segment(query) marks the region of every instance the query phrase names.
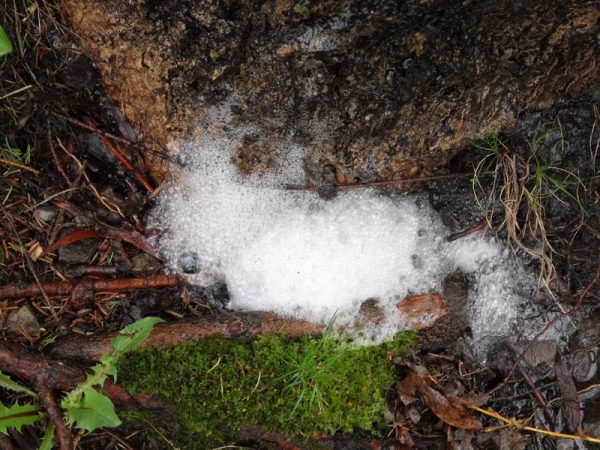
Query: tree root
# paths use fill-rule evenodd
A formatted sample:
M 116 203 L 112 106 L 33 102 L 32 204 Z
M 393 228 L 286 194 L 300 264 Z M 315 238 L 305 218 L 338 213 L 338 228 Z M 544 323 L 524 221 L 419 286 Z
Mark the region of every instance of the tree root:
M 25 285 L 13 284 L 0 286 L 0 299 L 22 298 L 35 296 L 44 292 L 49 296 L 60 296 L 69 295 L 81 298 L 89 298 L 93 293 L 101 291 L 108 291 L 112 292 L 130 290 L 178 286 L 181 282 L 177 275 L 157 275 L 151 278 L 129 278 L 104 280 L 92 279 L 83 279 L 72 281 L 44 282 L 39 285 L 35 283 Z
M 212 335 L 220 335 L 226 337 L 238 337 L 251 338 L 262 334 L 283 333 L 292 338 L 308 335 L 318 335 L 322 333 L 324 326 L 301 320 L 285 319 L 271 313 L 259 312 L 245 312 L 241 313 L 225 313 L 181 321 L 157 324 L 147 339 L 141 344 L 140 348 L 155 348 L 162 349 L 176 346 L 186 342 L 195 342 Z M 56 342 L 50 353 L 54 357 L 63 359 L 85 361 L 97 361 L 102 355 L 111 351 L 112 347 L 111 341 L 119 332 L 112 332 L 104 334 L 85 338 L 80 336 L 70 337 Z

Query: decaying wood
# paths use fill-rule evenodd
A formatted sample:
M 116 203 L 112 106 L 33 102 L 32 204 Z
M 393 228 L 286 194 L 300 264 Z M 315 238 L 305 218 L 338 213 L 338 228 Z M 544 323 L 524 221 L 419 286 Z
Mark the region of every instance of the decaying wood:
M 158 324 L 147 339 L 141 344 L 141 348 L 157 348 L 162 349 L 176 346 L 185 342 L 195 342 L 212 335 L 219 335 L 227 337 L 238 337 L 251 338 L 262 334 L 283 333 L 292 338 L 308 335 L 318 335 L 322 333 L 324 326 L 306 321 L 283 318 L 272 313 L 260 312 L 220 313 L 219 314 L 187 320 Z M 104 354 L 110 352 L 112 347 L 111 341 L 119 332 L 113 332 L 85 338 L 80 336 L 71 337 L 57 341 L 51 352 L 51 356 L 71 360 L 96 361 Z
M 34 283 L 24 285 L 16 284 L 12 284 L 0 287 L 0 299 L 6 299 L 32 297 L 39 294 L 43 291 L 49 296 L 76 295 L 81 298 L 88 298 L 92 293 L 104 291 L 115 292 L 130 290 L 149 289 L 164 287 L 172 287 L 181 284 L 180 278 L 175 275 L 157 275 L 151 278 L 129 278 L 102 280 L 94 279 L 84 279 L 73 281 L 43 282 L 41 285 Z

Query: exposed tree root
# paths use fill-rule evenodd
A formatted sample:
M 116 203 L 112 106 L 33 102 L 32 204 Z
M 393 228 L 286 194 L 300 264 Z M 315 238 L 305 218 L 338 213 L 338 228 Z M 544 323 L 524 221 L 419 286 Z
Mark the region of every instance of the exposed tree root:
M 245 312 L 241 313 L 226 313 L 201 317 L 195 319 L 158 324 L 147 339 L 141 344 L 141 348 L 157 348 L 162 349 L 176 346 L 185 342 L 195 342 L 212 335 L 221 335 L 227 337 L 240 337 L 251 338 L 262 334 L 283 333 L 290 337 L 298 337 L 308 335 L 318 335 L 322 333 L 324 326 L 301 320 L 285 319 L 271 313 L 259 312 Z M 79 336 L 71 337 L 57 341 L 51 352 L 51 356 L 65 359 L 87 361 L 96 361 L 104 354 L 109 353 L 112 347 L 111 341 L 119 332 L 113 332 L 86 338 Z
M 37 394 L 49 417 L 56 427 L 59 442 L 61 450 L 70 450 L 74 449 L 72 435 L 64 421 L 63 414 L 58 404 L 56 396 L 59 392 L 68 391 L 84 380 L 87 374 L 85 368 L 52 359 L 40 353 L 28 350 L 18 345 L 10 346 L 0 341 L 0 370 L 14 377 L 31 386 Z M 164 409 L 147 395 L 140 394 L 132 396 L 119 386 L 108 382 L 101 391 L 116 403 L 124 406 L 151 410 Z
M 43 292 L 49 296 L 54 296 L 75 295 L 85 299 L 95 292 L 104 291 L 109 291 L 114 292 L 118 291 L 142 289 L 149 289 L 163 287 L 172 287 L 181 284 L 179 277 L 175 275 L 157 275 L 151 278 L 129 278 L 104 280 L 90 279 L 83 279 L 71 281 L 48 282 L 44 282 L 39 285 L 35 283 L 24 285 L 16 284 L 12 284 L 0 287 L 0 299 L 6 299 L 30 297 L 37 295 Z

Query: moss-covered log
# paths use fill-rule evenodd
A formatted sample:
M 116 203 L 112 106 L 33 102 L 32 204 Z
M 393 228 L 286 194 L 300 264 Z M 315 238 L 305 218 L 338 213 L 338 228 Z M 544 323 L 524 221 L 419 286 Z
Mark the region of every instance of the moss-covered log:
M 294 439 L 308 439 L 316 435 L 332 435 L 336 432 L 369 431 L 379 433 L 384 423 L 383 413 L 387 407 L 386 396 L 396 376 L 393 357 L 404 353 L 414 343 L 414 332 L 398 334 L 395 340 L 381 345 L 356 347 L 349 341 L 327 336 L 294 340 L 276 335 L 262 336 L 254 340 L 231 339 L 215 336 L 167 350 L 150 349 L 129 355 L 119 368 L 119 380 L 133 392 L 146 392 L 163 399 L 179 417 L 175 422 L 166 423 L 158 417 L 141 416 L 137 411 L 125 413 L 130 420 L 150 420 L 153 426 L 183 449 L 204 449 L 235 443 L 246 436 L 239 428 L 256 427 L 267 432 L 276 432 Z

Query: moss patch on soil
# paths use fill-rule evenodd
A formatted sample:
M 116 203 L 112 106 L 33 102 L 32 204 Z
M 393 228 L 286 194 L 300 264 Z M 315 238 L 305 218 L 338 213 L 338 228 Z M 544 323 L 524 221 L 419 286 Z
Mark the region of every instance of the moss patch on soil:
M 374 346 L 355 346 L 348 339 L 332 338 L 305 338 L 297 342 L 278 335 L 263 336 L 251 341 L 225 338 L 217 336 L 208 338 L 199 343 L 182 345 L 168 350 L 144 350 L 130 355 L 119 366 L 120 381 L 131 391 L 149 393 L 164 401 L 177 415 L 175 428 L 156 417 L 150 419 L 156 429 L 183 448 L 208 448 L 212 446 L 237 441 L 239 426 L 257 426 L 266 431 L 274 431 L 305 438 L 321 433 L 332 434 L 337 431 L 374 430 L 382 421 L 386 403 L 386 393 L 394 381 L 395 371 L 392 358 L 406 352 L 414 343 L 414 333 L 399 333 L 392 342 Z M 123 415 L 131 421 L 148 420 L 131 411 Z

